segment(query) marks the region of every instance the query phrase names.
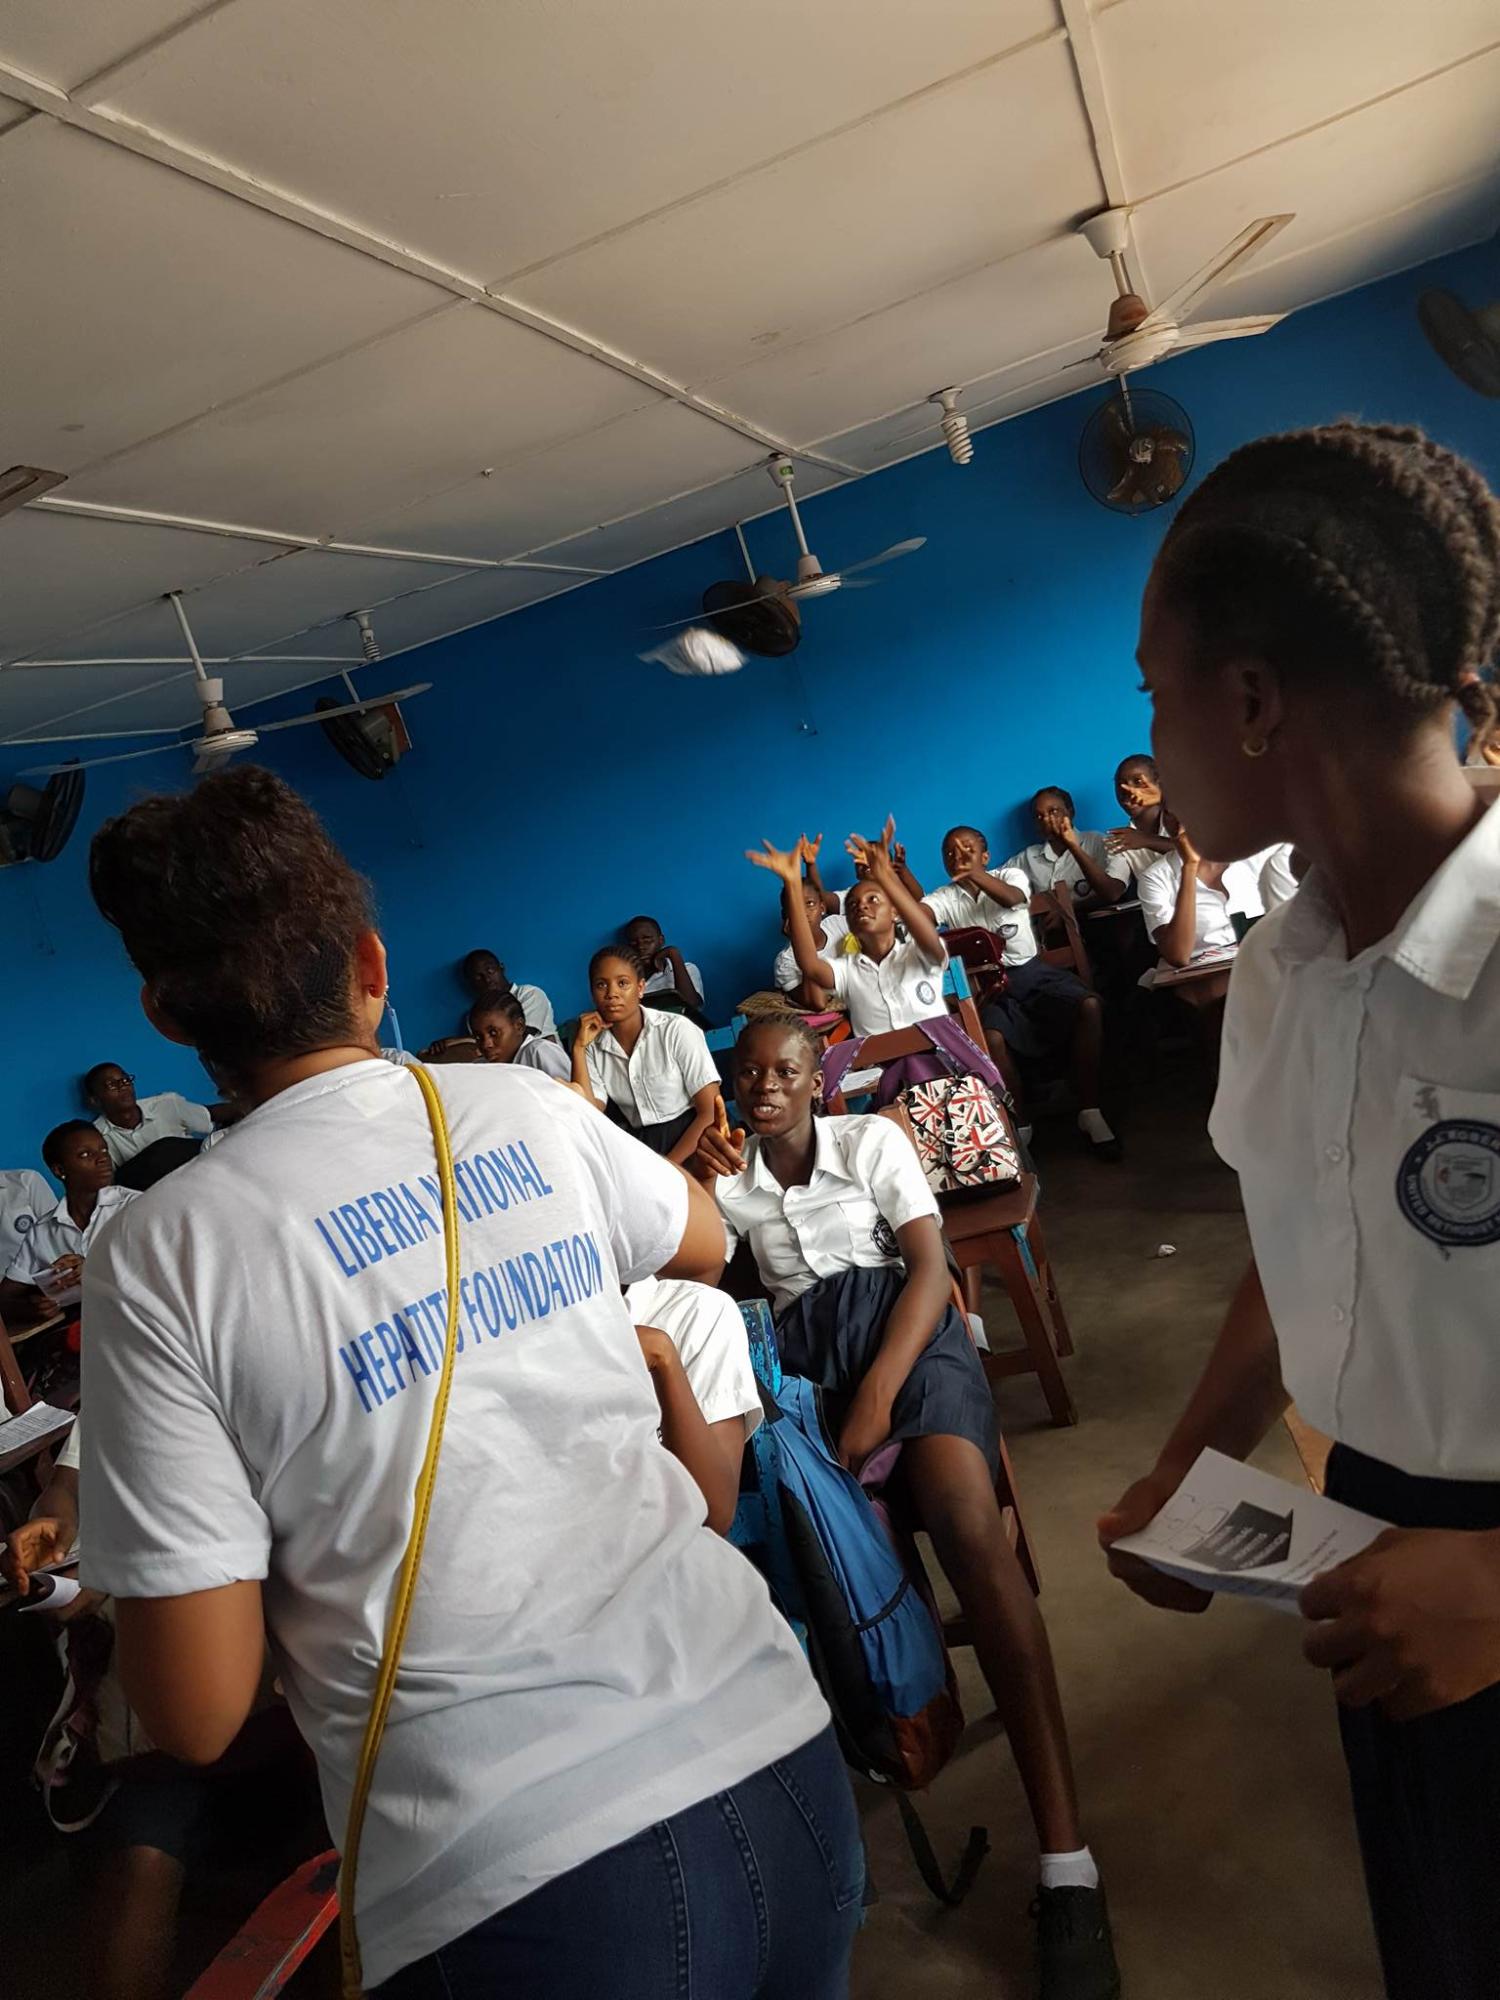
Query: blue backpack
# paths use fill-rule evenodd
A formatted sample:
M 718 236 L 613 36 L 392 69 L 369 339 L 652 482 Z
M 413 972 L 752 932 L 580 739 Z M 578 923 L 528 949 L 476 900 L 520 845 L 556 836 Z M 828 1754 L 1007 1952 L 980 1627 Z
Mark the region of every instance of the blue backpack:
M 840 1461 L 824 1421 L 821 1389 L 805 1379 L 781 1375 L 768 1306 L 759 1300 L 741 1306 L 768 1420 L 756 1431 L 732 1538 L 763 1572 L 782 1611 L 797 1629 L 831 1712 L 846 1761 L 860 1774 L 896 1790 L 909 1842 L 925 1883 L 942 1901 L 954 1905 L 966 1895 L 989 1844 L 984 1829 L 973 1829 L 954 1882 L 947 1883 L 907 1791 L 927 1786 L 953 1753 L 964 1725 L 957 1690 L 938 1619 L 914 1550 L 907 1561 L 881 1510 Z

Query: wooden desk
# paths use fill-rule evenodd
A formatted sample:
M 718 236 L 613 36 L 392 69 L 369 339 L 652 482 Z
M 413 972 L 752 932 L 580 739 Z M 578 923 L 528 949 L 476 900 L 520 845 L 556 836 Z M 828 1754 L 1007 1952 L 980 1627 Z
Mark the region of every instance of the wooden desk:
M 1233 961 L 1188 973 L 1167 983 L 1157 983 L 1153 990 L 1180 998 L 1192 1008 L 1204 1010 L 1223 1003 L 1227 996 Z

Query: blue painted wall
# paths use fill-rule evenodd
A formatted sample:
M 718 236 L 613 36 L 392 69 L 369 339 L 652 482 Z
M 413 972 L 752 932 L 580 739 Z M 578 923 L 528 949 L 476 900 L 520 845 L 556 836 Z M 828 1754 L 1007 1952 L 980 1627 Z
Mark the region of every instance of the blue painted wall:
M 1078 484 L 1075 445 L 1096 391 L 981 434 L 972 466 L 957 470 L 941 450 L 808 503 L 808 536 L 828 568 L 921 533 L 928 547 L 885 571 L 882 587 L 806 606 L 804 643 L 791 662 L 758 662 L 724 681 L 683 681 L 635 659 L 649 626 L 692 610 L 705 582 L 740 570 L 732 536 L 719 537 L 401 659 L 384 685 L 431 677 L 437 685 L 408 710 L 418 748 L 388 781 L 368 785 L 335 761 L 316 730 L 280 737 L 267 759 L 310 796 L 376 887 L 408 1043 L 450 1029 L 461 1006 L 452 961 L 475 944 L 499 950 L 515 975 L 546 985 L 562 1015 L 584 1003 L 587 956 L 620 923 L 643 908 L 704 968 L 716 1016 L 766 977 L 779 940 L 775 884 L 742 860 L 747 845 L 823 829 L 831 882 L 850 879 L 838 847 L 851 827 L 872 830 L 892 810 L 919 876 L 936 878 L 941 831 L 959 817 L 985 826 L 998 856 L 1021 843 L 1020 802 L 1043 782 L 1069 786 L 1085 826 L 1115 823 L 1109 780 L 1118 758 L 1147 744 L 1147 713 L 1131 659 L 1141 587 L 1171 510 L 1133 521 L 1100 509 Z M 1209 349 L 1152 371 L 1150 382 L 1180 400 L 1195 420 L 1200 471 L 1255 434 L 1349 414 L 1419 422 L 1500 477 L 1500 406 L 1467 393 L 1430 354 L 1413 317 L 1417 292 L 1442 283 L 1477 302 L 1500 295 L 1500 255 L 1490 244 L 1297 315 L 1265 339 Z M 31 1162 L 42 1130 L 75 1110 L 73 1079 L 89 1062 L 118 1058 L 149 1088 L 206 1089 L 194 1059 L 156 1039 L 139 1015 L 134 976 L 86 898 L 86 833 L 150 782 L 178 779 L 167 761 L 95 774 L 80 837 L 57 864 L 0 872 L 10 1073 L 0 1099 L 0 1165 Z M 790 543 L 784 520 L 767 519 L 748 530 L 756 565 L 786 575 Z

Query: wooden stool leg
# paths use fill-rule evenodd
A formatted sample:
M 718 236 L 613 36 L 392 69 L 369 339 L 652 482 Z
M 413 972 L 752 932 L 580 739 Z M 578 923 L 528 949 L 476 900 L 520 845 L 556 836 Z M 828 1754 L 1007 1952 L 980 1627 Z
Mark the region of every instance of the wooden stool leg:
M 1022 1514 L 1012 1466 L 1003 1433 L 999 1437 L 999 1473 L 996 1484 L 997 1499 L 1020 1564 L 1035 1595 L 1039 1595 L 1041 1590 L 1040 1574 Z
M 968 1312 L 978 1314 L 981 1310 L 983 1275 L 982 1266 L 975 1264 L 965 1268 L 962 1273 L 964 1296 Z
M 1039 1213 L 1034 1212 L 1026 1228 L 1027 1243 L 1050 1314 L 1056 1351 L 1061 1357 L 1071 1356 L 1075 1350 L 1069 1324 L 1060 1300 L 1043 1232 Z
M 1037 1278 L 1030 1269 L 1010 1231 L 992 1237 L 996 1261 L 1023 1332 L 1032 1368 L 1039 1378 L 1054 1425 L 1063 1426 L 1077 1423 L 1077 1412 L 1059 1366 L 1045 1301 Z

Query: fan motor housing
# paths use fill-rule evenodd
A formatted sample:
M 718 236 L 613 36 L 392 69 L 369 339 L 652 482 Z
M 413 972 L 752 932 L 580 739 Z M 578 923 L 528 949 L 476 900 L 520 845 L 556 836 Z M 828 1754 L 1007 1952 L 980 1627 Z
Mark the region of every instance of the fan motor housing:
M 801 640 L 801 620 L 795 604 L 786 597 L 778 580 L 768 575 L 760 575 L 751 586 L 739 579 L 718 581 L 704 590 L 701 605 L 711 627 L 743 651 L 762 657 L 783 657 L 793 651 Z

